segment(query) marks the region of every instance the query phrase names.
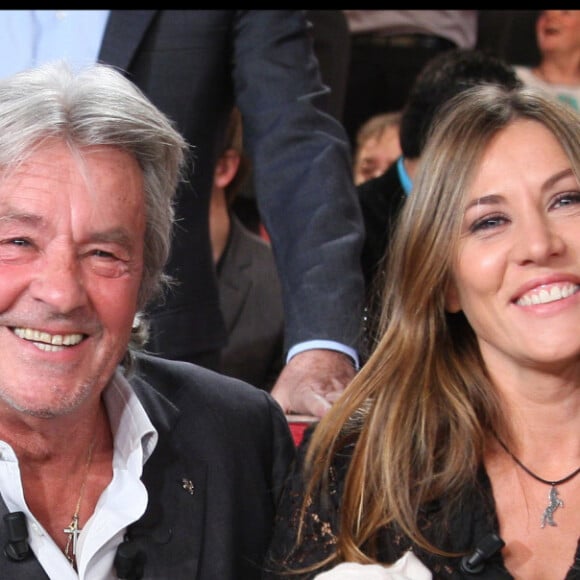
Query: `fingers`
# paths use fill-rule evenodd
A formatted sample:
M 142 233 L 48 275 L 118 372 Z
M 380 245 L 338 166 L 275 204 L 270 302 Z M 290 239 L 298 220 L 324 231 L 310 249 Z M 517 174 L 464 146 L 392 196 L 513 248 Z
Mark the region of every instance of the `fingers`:
M 272 394 L 286 413 L 305 414 L 321 418 L 326 413 L 341 395 L 344 389 L 355 373 L 354 369 L 348 358 L 340 353 L 323 349 L 303 352 L 295 356 L 284 368 L 272 390 Z
M 297 400 L 292 402 L 293 411 L 298 413 L 305 414 L 321 418 L 331 407 L 331 403 L 322 395 L 309 388 L 300 391 L 301 396 L 297 398 Z

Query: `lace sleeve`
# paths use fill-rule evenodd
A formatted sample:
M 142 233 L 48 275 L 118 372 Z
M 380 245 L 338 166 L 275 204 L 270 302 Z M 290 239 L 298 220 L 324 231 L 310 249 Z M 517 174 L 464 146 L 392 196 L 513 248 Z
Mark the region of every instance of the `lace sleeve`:
M 297 543 L 301 509 L 305 483 L 303 472 L 304 457 L 310 434 L 307 432 L 299 448 L 296 460 L 292 467 L 278 506 L 273 537 L 265 567 L 264 580 L 285 579 L 296 579 L 305 580 L 313 578 L 317 573 L 330 568 L 337 563 L 332 563 L 319 567 L 314 571 L 304 571 L 304 569 L 323 560 L 332 555 L 335 550 L 339 500 L 338 479 L 336 467 L 331 470 L 328 489 L 323 494 L 309 498 L 303 524 L 301 542 Z

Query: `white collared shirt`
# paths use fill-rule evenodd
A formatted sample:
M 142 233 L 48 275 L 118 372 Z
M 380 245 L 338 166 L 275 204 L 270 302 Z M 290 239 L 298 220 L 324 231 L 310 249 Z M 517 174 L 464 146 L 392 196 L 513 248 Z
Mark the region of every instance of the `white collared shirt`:
M 0 441 L 0 492 L 10 512 L 21 511 L 26 515 L 30 547 L 49 577 L 60 580 L 113 580 L 117 578 L 113 566 L 116 549 L 122 541 L 127 526 L 139 519 L 146 509 L 148 494 L 140 479 L 144 465 L 156 446 L 158 435 L 140 402 L 125 378 L 118 370 L 103 395 L 114 439 L 113 478 L 101 496 L 91 518 L 83 524 L 77 545 L 78 575 L 61 550 L 30 511 L 24 498 L 18 462 L 13 450 L 6 442 Z

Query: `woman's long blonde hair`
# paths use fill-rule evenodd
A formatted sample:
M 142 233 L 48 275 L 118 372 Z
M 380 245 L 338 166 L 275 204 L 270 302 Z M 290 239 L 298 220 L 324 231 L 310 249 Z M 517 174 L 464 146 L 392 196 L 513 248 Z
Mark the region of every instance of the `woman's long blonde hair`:
M 450 314 L 445 310 L 445 296 L 463 217 L 466 193 L 484 152 L 492 137 L 517 119 L 537 120 L 556 136 L 570 160 L 578 178 L 580 174 L 580 119 L 574 110 L 533 89 L 508 89 L 485 85 L 465 91 L 449 102 L 439 117 L 423 155 L 418 178 L 401 215 L 389 255 L 380 326 L 380 338 L 366 364 L 316 428 L 307 455 L 307 468 L 310 476 L 305 503 L 324 486 L 334 454 L 348 442 L 354 428 L 357 439 L 345 483 L 340 512 L 340 530 L 335 557 L 337 561 L 371 562 L 374 555 L 369 547 L 381 526 L 393 524 L 420 546 L 435 553 L 445 553 L 425 539 L 417 525 L 419 508 L 432 499 L 456 496 L 467 482 L 474 480 L 490 433 L 495 431 L 508 441 L 511 436 L 496 393 L 486 372 L 475 335 L 462 313 Z

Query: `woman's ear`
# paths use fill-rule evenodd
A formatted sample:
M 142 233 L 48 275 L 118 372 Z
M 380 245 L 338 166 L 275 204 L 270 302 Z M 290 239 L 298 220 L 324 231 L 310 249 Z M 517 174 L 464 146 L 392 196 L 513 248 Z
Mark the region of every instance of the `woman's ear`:
M 447 283 L 445 293 L 445 308 L 448 312 L 452 313 L 456 313 L 462 310 L 457 287 L 454 280 L 450 279 Z

